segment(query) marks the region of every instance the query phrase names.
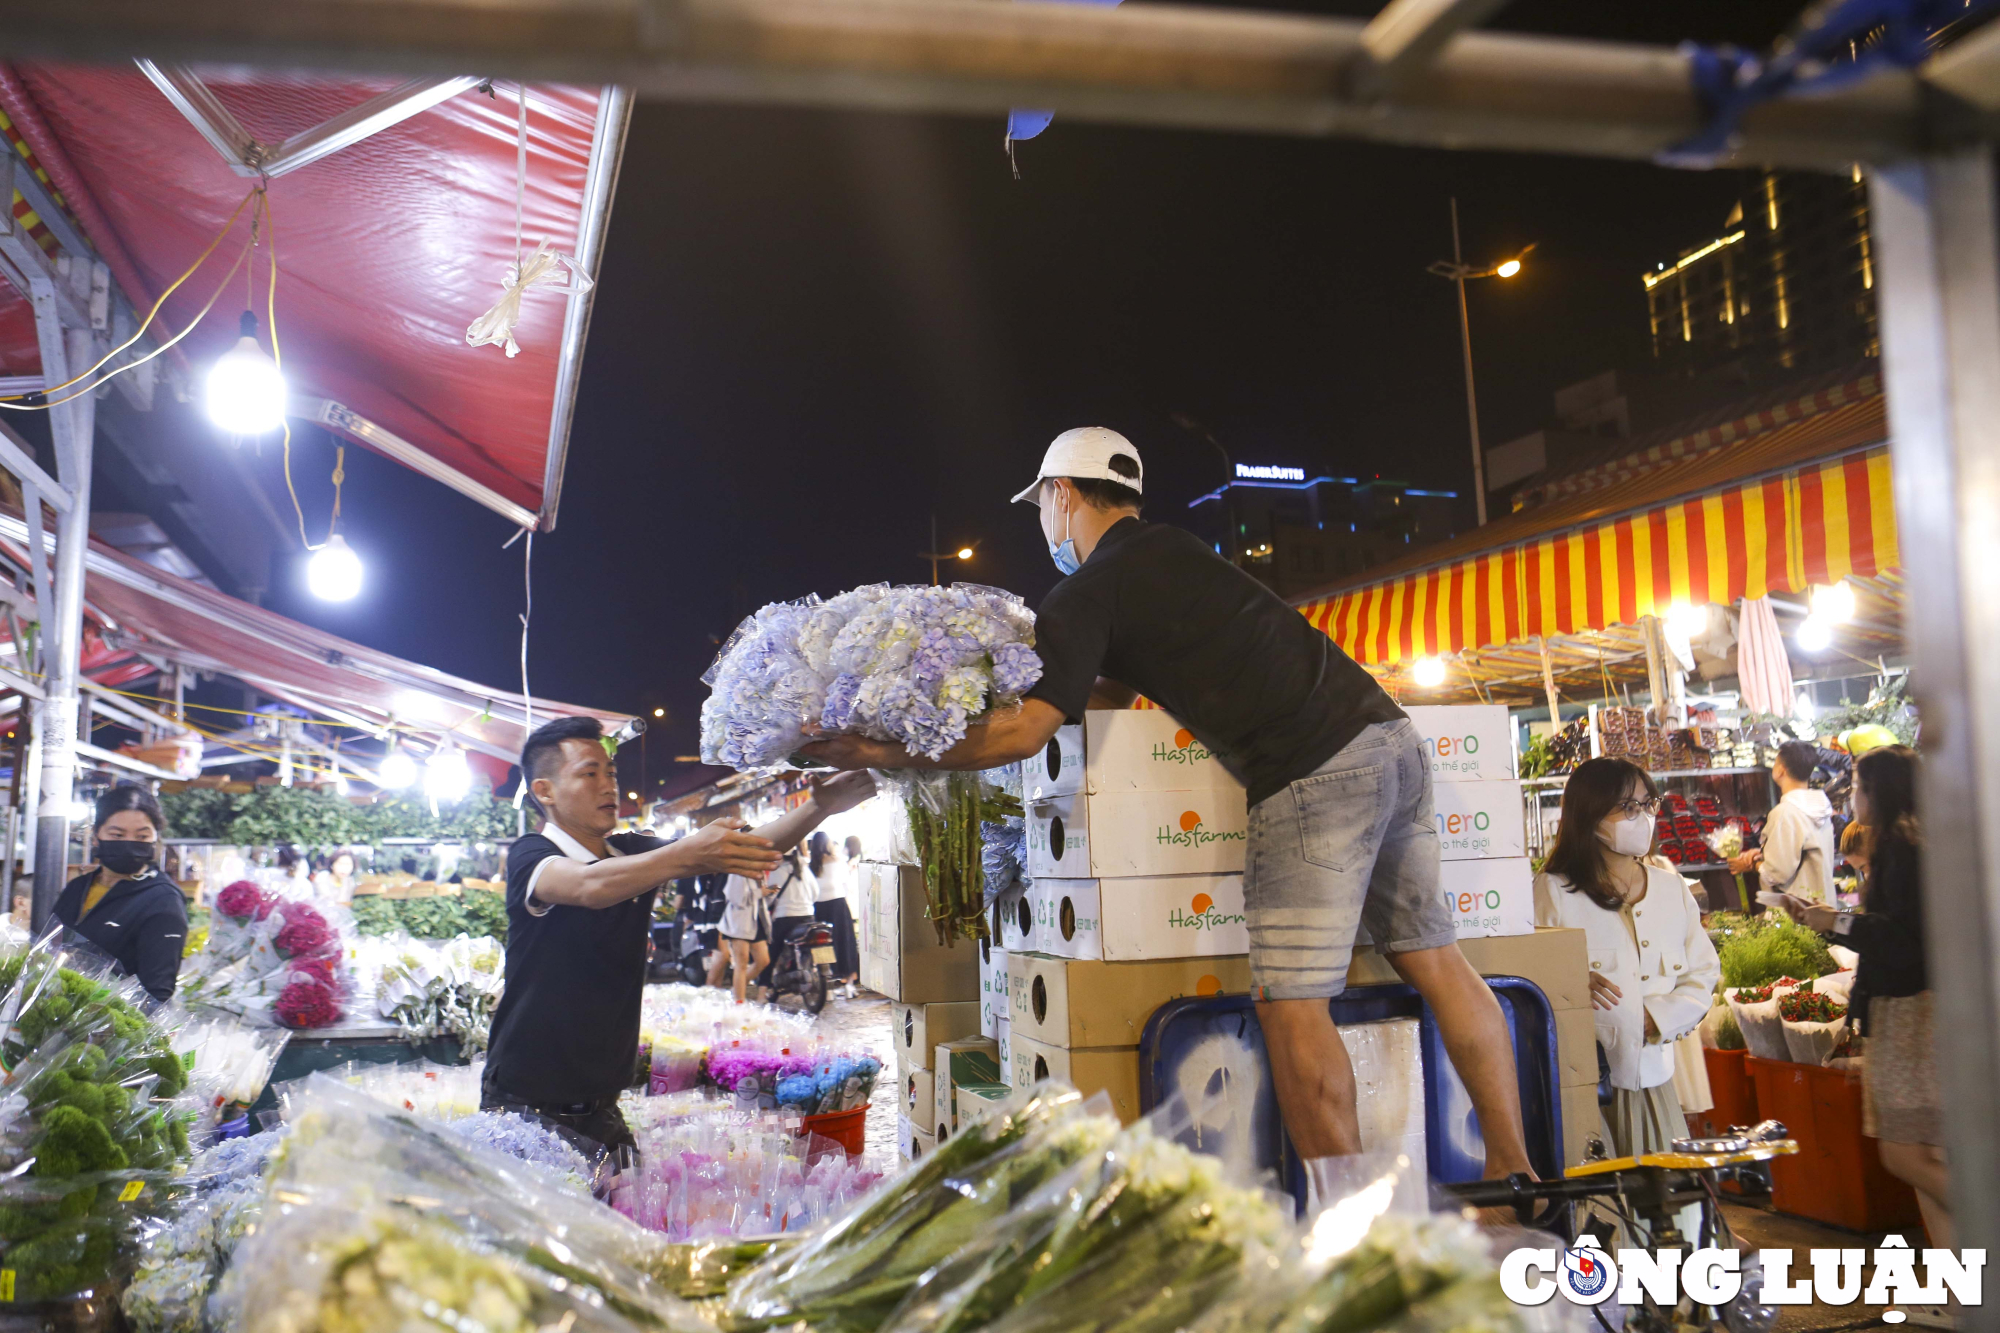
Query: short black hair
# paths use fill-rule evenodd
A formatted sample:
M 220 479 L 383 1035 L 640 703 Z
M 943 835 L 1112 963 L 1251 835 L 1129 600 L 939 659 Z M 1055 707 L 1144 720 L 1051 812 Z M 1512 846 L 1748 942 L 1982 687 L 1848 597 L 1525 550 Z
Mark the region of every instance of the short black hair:
M 96 801 L 92 829 L 94 833 L 120 812 L 139 811 L 149 819 L 158 835 L 165 836 L 166 826 L 162 810 L 156 797 L 144 786 L 130 782 L 121 782 L 102 793 Z
M 1809 781 L 1818 763 L 1818 751 L 1814 745 L 1806 741 L 1795 740 L 1782 743 L 1777 752 L 1777 761 L 1794 781 L 1804 782 Z
M 523 749 L 520 762 L 524 784 L 549 775 L 545 770 L 551 759 L 559 759 L 563 744 L 571 740 L 600 741 L 603 735 L 603 727 L 599 718 L 588 716 L 562 717 L 544 724 L 531 733 Z
M 1122 508 L 1143 509 L 1143 498 L 1140 492 L 1130 487 L 1108 479 L 1066 478 L 1086 503 L 1097 509 Z M 1137 463 L 1122 454 L 1114 454 L 1107 460 L 1109 468 L 1121 476 L 1139 480 L 1141 474 Z

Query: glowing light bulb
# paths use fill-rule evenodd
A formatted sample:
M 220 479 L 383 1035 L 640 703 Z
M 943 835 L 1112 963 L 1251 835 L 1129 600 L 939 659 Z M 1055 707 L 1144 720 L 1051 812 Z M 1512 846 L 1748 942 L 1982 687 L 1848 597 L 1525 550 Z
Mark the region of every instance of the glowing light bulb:
M 1824 651 L 1832 645 L 1832 626 L 1817 615 L 1810 615 L 1803 621 L 1795 632 L 1795 643 L 1803 651 L 1816 654 Z
M 1518 274 L 1522 268 L 1522 262 L 1518 259 L 1510 259 L 1497 266 L 1495 270 L 1496 275 L 1503 278 L 1509 278 Z
M 215 361 L 206 380 L 206 411 L 215 426 L 233 435 L 260 435 L 276 429 L 283 423 L 287 401 L 287 386 L 275 360 L 257 342 L 255 316 L 246 310 L 240 325 L 240 336 L 235 345 Z
M 409 787 L 417 780 L 418 774 L 416 765 L 409 755 L 397 747 L 389 751 L 379 767 L 378 774 L 381 787 L 398 790 Z
M 462 752 L 454 748 L 446 748 L 439 751 L 428 760 L 425 767 L 425 788 L 427 795 L 439 800 L 456 801 L 463 798 L 470 790 L 472 779 L 471 767 Z
M 336 534 L 309 559 L 307 570 L 308 585 L 313 594 L 323 600 L 344 601 L 353 599 L 360 592 L 363 582 L 364 566 L 358 555 L 347 545 L 343 537 Z
M 1437 656 L 1425 656 L 1417 659 L 1412 666 L 1412 678 L 1415 684 L 1424 688 L 1434 688 L 1441 685 L 1445 682 L 1447 671 L 1444 661 Z
M 664 708 L 656 707 L 653 711 L 653 716 L 656 718 L 663 718 L 665 712 Z
M 89 824 L 93 817 L 94 809 L 92 803 L 86 800 L 75 800 L 72 805 L 70 813 L 70 819 L 73 824 Z
M 1811 596 L 1811 617 L 1832 624 L 1845 623 L 1853 619 L 1857 608 L 1855 593 L 1852 585 L 1843 580 L 1832 585 L 1815 589 Z
M 962 547 L 957 552 L 957 558 L 963 561 L 970 560 L 974 553 L 971 547 Z
M 1707 631 L 1709 620 L 1708 608 L 1705 604 L 1697 606 L 1677 601 L 1668 608 L 1667 619 L 1670 625 L 1680 636 L 1690 639 L 1698 637 Z

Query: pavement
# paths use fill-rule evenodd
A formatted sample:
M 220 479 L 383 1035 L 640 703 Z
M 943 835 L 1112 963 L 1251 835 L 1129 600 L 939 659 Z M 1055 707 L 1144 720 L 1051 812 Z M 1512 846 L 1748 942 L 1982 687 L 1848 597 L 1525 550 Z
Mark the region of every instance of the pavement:
M 864 1161 L 870 1169 L 890 1171 L 900 1166 L 897 1120 L 901 1097 L 896 1078 L 896 1061 L 892 1030 L 892 1001 L 869 991 L 859 991 L 855 999 L 832 998 L 819 1017 L 816 1028 L 822 1035 L 848 1049 L 870 1053 L 882 1062 L 884 1073 L 871 1100 L 866 1122 L 866 1145 Z

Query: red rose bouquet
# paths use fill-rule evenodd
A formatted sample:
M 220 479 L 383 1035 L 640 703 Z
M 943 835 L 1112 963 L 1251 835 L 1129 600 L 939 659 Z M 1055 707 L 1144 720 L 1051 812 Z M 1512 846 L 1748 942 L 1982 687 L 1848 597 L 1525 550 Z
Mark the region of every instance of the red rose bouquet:
M 268 896 L 251 880 L 238 880 L 224 887 L 215 897 L 215 910 L 242 925 L 253 920 L 261 921 L 268 917 L 275 905 L 275 900 Z
M 337 956 L 340 949 L 339 937 L 323 916 L 314 907 L 302 902 L 287 902 L 279 910 L 282 923 L 272 942 L 280 955 L 289 960 L 314 959 L 330 953 Z
M 281 991 L 272 1007 L 272 1013 L 278 1023 L 288 1028 L 307 1029 L 328 1027 L 339 1021 L 343 1013 L 340 997 L 331 986 L 313 977 L 299 976 Z

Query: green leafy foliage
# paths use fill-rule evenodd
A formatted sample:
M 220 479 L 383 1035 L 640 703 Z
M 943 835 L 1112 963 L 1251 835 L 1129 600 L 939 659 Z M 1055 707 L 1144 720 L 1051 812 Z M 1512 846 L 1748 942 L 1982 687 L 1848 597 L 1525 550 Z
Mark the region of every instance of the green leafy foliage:
M 1748 1048 L 1733 1009 L 1725 1005 L 1721 1017 L 1716 1024 L 1716 1048 L 1720 1050 L 1742 1050 Z
M 1881 725 L 1893 733 L 1901 744 L 1915 746 L 1917 742 L 1919 721 L 1907 696 L 1907 676 L 1895 678 L 1872 692 L 1870 699 L 1858 704 L 1846 699 L 1837 707 L 1822 710 L 1813 721 L 1814 730 L 1821 737 L 1831 737 L 1867 724 Z
M 389 796 L 363 805 L 326 791 L 272 786 L 241 794 L 197 787 L 161 796 L 170 831 L 176 837 L 207 838 L 242 846 L 294 844 L 319 852 L 350 845 L 375 845 L 389 838 L 432 838 L 489 842 L 514 836 L 517 816 L 511 803 L 494 799 L 489 792 L 475 792 L 433 817 L 427 803 Z
M 492 890 L 469 888 L 459 894 L 399 899 L 392 899 L 382 895 L 368 895 L 356 898 L 351 908 L 358 933 L 365 935 L 389 935 L 401 930 L 416 939 L 450 939 L 462 934 L 477 938 L 488 935 L 504 943 L 509 932 L 504 894 Z
M 1788 920 L 1759 931 L 1735 934 L 1718 948 L 1723 984 L 1732 987 L 1762 986 L 1783 977 L 1815 978 L 1838 970 L 1825 943 L 1815 932 Z

